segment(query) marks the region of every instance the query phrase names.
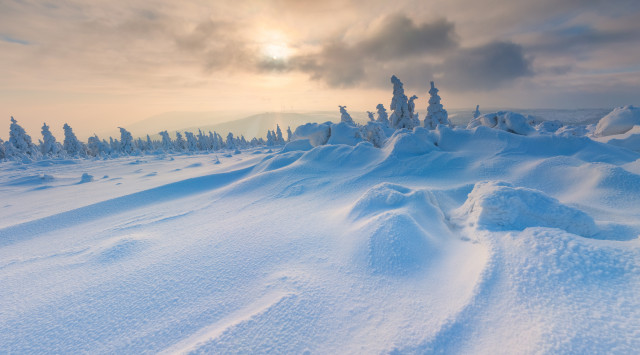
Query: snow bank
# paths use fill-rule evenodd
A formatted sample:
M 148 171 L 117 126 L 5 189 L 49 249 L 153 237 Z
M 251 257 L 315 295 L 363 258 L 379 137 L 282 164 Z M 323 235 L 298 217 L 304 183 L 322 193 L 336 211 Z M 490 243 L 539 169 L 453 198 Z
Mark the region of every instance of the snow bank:
M 542 133 L 553 133 L 557 131 L 561 128 L 563 127 L 563 123 L 557 120 L 552 120 L 554 121 L 544 121 L 536 125 L 535 128 L 538 131 Z
M 438 149 L 435 145 L 436 137 L 434 133 L 422 127 L 416 127 L 413 131 L 401 130 L 396 131 L 387 141 L 383 148 L 389 155 L 398 156 L 410 156 L 424 154 L 432 151 Z
M 537 190 L 513 186 L 503 182 L 485 182 L 476 184 L 463 205 L 453 213 L 457 220 L 466 221 L 466 224 L 482 229 L 493 230 L 523 230 L 529 227 L 542 227 L 557 228 L 586 237 L 592 236 L 598 232 L 594 221 L 590 216 L 579 210 L 562 204 L 557 200 Z
M 640 125 L 640 108 L 629 105 L 627 106 L 616 108 L 611 112 L 602 118 L 598 123 L 594 132 L 595 136 L 606 136 L 620 134 L 624 133 L 632 129 L 636 125 Z
M 293 133 L 292 140 L 308 139 L 311 145 L 314 146 L 323 145 L 327 143 L 331 130 L 331 122 L 327 122 L 322 124 L 314 123 L 308 123 L 297 127 Z
M 363 139 L 360 133 L 360 129 L 354 125 L 342 122 L 338 124 L 332 124 L 330 127 L 330 136 L 328 139 L 327 144 L 344 144 L 354 146 L 363 141 Z
M 313 149 L 313 145 L 311 143 L 309 139 L 298 139 L 290 142 L 286 144 L 282 151 L 282 152 L 297 151 L 307 151 Z
M 640 125 L 639 125 L 622 134 L 607 136 L 600 139 L 596 138 L 599 141 L 607 143 L 613 145 L 640 152 Z
M 535 129 L 530 125 L 527 118 L 519 113 L 507 111 L 499 111 L 499 112 L 484 114 L 476 118 L 471 120 L 466 129 L 472 129 L 481 126 L 486 126 L 492 128 L 498 129 L 521 135 L 530 135 L 535 133 Z

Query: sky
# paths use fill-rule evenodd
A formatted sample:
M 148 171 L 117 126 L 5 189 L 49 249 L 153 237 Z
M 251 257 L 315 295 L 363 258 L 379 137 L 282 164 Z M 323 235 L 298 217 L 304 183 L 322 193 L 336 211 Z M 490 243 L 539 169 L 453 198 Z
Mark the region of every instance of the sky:
M 435 81 L 445 108 L 499 107 L 512 108 L 598 108 L 640 103 L 640 0 L 401 0 L 387 1 L 283 0 L 184 1 L 62 0 L 50 1 L 0 0 L 0 116 L 5 119 L 6 131 L 0 128 L 0 137 L 6 139 L 11 115 L 33 136 L 38 136 L 43 122 L 47 122 L 56 136 L 61 136 L 63 123 L 69 123 L 80 139 L 167 112 L 293 112 L 337 110 L 338 104 L 354 111 L 374 110 L 378 103 L 389 105 L 392 89 L 390 77 L 395 74 L 403 81 L 407 95 L 417 94 L 416 109 L 424 115 L 427 106 L 429 81 Z

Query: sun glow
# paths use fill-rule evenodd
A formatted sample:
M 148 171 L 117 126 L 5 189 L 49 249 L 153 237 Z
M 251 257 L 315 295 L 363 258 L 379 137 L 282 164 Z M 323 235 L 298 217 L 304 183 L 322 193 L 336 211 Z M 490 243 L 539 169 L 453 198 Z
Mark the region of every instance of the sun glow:
M 276 31 L 264 31 L 261 36 L 260 45 L 262 55 L 269 60 L 278 61 L 287 61 L 292 54 L 292 50 L 288 43 L 287 37 L 282 32 Z

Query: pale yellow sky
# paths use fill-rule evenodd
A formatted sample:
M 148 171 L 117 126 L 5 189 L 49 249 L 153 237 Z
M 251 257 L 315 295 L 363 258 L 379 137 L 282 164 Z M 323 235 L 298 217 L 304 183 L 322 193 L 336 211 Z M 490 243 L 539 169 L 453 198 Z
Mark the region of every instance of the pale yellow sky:
M 640 96 L 640 47 L 639 2 L 628 0 L 605 1 L 593 0 L 535 0 L 337 1 L 256 0 L 252 1 L 96 1 L 64 0 L 53 2 L 26 0 L 0 1 L 0 117 L 5 117 L 5 130 L 0 119 L 0 137 L 6 138 L 11 114 L 33 137 L 39 137 L 40 128 L 45 121 L 60 138 L 63 123 L 69 123 L 83 140 L 90 134 L 108 132 L 154 115 L 172 111 L 240 111 L 245 112 L 334 110 L 340 103 L 355 111 L 373 110 L 378 103 L 389 104 L 391 88 L 389 77 L 396 73 L 404 83 L 407 94 L 418 94 L 417 110 L 425 113 L 428 81 L 436 80 L 446 108 L 490 107 L 607 107 L 637 103 Z

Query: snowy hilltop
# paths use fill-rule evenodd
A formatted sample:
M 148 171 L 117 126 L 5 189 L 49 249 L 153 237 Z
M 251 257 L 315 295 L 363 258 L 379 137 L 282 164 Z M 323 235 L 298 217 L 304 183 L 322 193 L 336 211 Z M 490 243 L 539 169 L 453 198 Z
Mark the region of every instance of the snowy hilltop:
M 95 138 L 84 144 L 65 126 L 65 140 L 57 141 L 45 123 L 41 142 L 35 143 L 14 119 L 10 123 L 11 138 L 0 145 L 5 159 L 0 166 L 0 353 L 347 353 L 436 353 L 459 354 L 530 353 L 636 353 L 640 345 L 640 149 L 634 145 L 640 132 L 635 106 L 618 108 L 594 125 L 569 125 L 508 111 L 480 113 L 478 106 L 469 125 L 453 127 L 434 84 L 422 117 L 416 95 L 408 96 L 400 80 L 393 76 L 391 106 L 377 105 L 368 122 L 357 123 L 342 104 L 336 111 L 336 122 L 306 124 L 285 132 L 277 127 L 256 145 L 233 135 L 183 133 L 174 137 L 164 130 L 159 141 L 136 139 L 123 128 L 117 142 Z

